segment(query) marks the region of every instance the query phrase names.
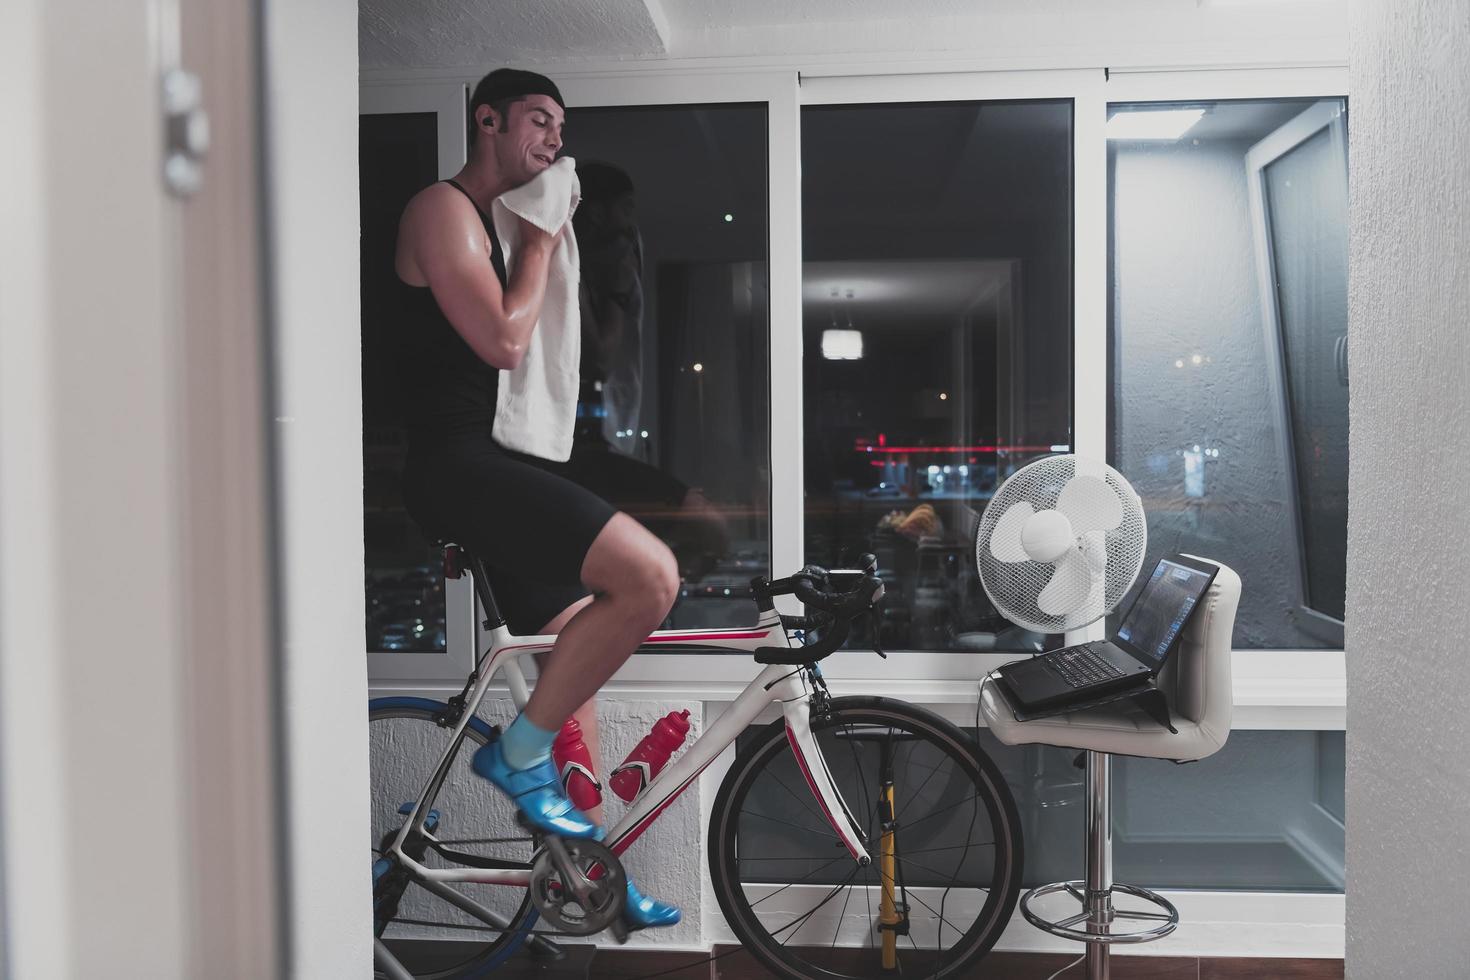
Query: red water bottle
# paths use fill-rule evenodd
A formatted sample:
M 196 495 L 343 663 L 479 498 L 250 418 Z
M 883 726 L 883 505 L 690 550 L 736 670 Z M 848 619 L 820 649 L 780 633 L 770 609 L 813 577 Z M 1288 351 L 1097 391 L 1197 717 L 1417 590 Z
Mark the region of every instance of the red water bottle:
M 631 802 L 648 786 L 666 763 L 674 751 L 681 747 L 687 736 L 690 726 L 688 719 L 691 711 L 672 712 L 657 722 L 649 733 L 613 772 L 610 781 L 613 790 L 622 800 Z
M 569 719 L 563 726 L 553 743 L 552 752 L 554 763 L 563 783 L 566 794 L 575 806 L 584 812 L 600 804 L 602 797 L 601 785 L 597 782 L 593 763 L 588 748 L 583 740 L 579 724 L 573 719 Z

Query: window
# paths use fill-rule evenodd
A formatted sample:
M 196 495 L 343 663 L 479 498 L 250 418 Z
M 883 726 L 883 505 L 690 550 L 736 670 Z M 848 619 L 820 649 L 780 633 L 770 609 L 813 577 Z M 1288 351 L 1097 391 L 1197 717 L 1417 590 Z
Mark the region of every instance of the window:
M 979 514 L 1001 480 L 1032 458 L 1070 447 L 1072 383 L 1072 103 L 1054 101 L 807 106 L 801 116 L 806 560 L 838 568 L 865 551 L 875 554 L 888 591 L 881 626 L 885 646 L 912 650 L 1035 650 L 1043 638 L 1008 624 L 989 603 L 975 573 L 973 533 Z
M 406 297 L 393 268 L 398 220 L 408 200 L 425 186 L 457 172 L 465 160 L 465 89 L 460 83 L 425 85 L 364 86 L 361 91 L 359 125 L 359 174 L 361 233 L 361 282 L 366 646 L 371 677 L 459 681 L 471 670 L 472 600 L 466 580 L 445 580 L 441 572 L 442 555 L 433 542 L 426 540 L 404 509 L 401 496 L 401 474 L 407 448 L 396 358 L 402 335 Z
M 400 480 L 407 449 L 395 359 L 396 339 L 406 317 L 405 296 L 394 269 L 394 248 L 399 218 L 410 197 L 436 180 L 440 167 L 437 150 L 438 115 L 432 111 L 370 113 L 360 116 L 361 299 L 363 352 L 364 526 L 365 530 L 367 650 L 423 653 L 444 652 L 447 642 L 445 597 L 440 554 L 408 517 L 401 499 Z
M 1173 550 L 1208 555 L 1248 573 L 1237 619 L 1236 647 L 1341 649 L 1345 572 L 1347 465 L 1346 270 L 1346 115 L 1342 99 L 1113 105 L 1109 120 L 1111 381 L 1110 460 L 1140 491 L 1149 518 L 1150 559 Z

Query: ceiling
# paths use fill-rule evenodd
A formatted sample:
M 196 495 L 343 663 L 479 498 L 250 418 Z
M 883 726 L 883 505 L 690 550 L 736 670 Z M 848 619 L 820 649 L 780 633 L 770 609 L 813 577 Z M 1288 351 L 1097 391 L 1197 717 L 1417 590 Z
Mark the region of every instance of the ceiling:
M 603 61 L 772 55 L 798 53 L 852 54 L 879 51 L 950 52 L 1005 51 L 1023 47 L 1051 50 L 1058 57 L 1105 42 L 1117 47 L 1146 43 L 1179 58 L 1181 47 L 1216 52 L 1222 42 L 1258 50 L 1293 39 L 1341 41 L 1344 0 L 1239 0 L 1217 8 L 1215 0 L 910 0 L 898 6 L 888 0 L 417 0 L 359 0 L 359 57 L 363 69 L 466 68 L 506 63 L 567 65 L 580 59 Z

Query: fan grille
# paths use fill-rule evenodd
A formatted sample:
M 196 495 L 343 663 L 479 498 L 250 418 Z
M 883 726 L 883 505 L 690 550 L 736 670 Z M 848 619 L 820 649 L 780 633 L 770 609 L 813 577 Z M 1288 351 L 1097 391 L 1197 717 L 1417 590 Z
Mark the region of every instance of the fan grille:
M 1001 485 L 977 524 L 975 543 L 977 569 L 985 592 L 1000 613 L 1013 623 L 1047 635 L 1078 629 L 1106 616 L 1123 598 L 1141 570 L 1148 536 L 1142 505 L 1129 483 L 1113 468 L 1072 455 L 1060 455 L 1036 460 L 1017 471 Z M 1036 600 L 1055 572 L 1053 564 L 1033 561 L 1001 562 L 991 554 L 990 539 L 1000 518 L 1010 507 L 1026 501 L 1037 511 L 1055 508 L 1064 486 L 1079 473 L 1104 479 L 1122 504 L 1123 518 L 1119 526 L 1105 532 L 1106 560 L 1101 600 L 1062 616 L 1042 612 Z

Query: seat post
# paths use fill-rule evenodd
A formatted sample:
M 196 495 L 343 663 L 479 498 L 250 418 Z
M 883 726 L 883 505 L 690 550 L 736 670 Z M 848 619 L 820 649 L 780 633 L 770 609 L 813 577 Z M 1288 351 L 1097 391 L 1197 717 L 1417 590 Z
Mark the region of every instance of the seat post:
M 1112 895 L 1113 886 L 1112 845 L 1111 756 L 1103 751 L 1087 750 L 1085 761 L 1086 803 L 1086 902 L 1086 932 L 1107 935 L 1114 918 Z M 1089 980 L 1110 980 L 1110 945 L 1105 942 L 1089 942 L 1086 949 L 1086 975 Z

